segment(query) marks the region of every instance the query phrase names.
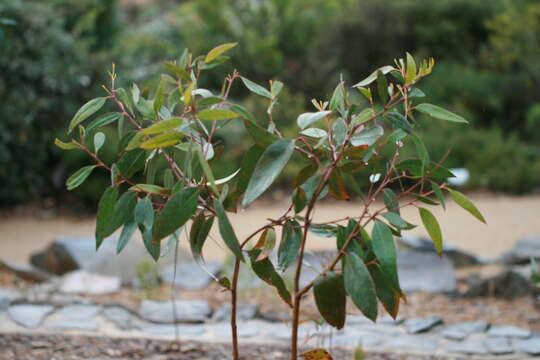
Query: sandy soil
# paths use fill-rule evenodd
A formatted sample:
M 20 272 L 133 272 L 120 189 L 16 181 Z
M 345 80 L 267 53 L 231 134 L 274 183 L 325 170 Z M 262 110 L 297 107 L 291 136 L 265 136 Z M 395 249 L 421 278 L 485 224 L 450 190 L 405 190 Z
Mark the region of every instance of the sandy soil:
M 488 194 L 477 194 L 470 196 L 487 219 L 488 225 L 482 224 L 449 200 L 446 212 L 441 207 L 433 207 L 433 211 L 439 218 L 445 239 L 449 243 L 470 251 L 487 256 L 497 256 L 510 248 L 520 237 L 528 235 L 540 235 L 540 221 L 538 221 L 538 213 L 540 209 L 540 196 L 531 196 L 523 197 Z M 41 220 L 28 215 L 5 214 L 0 221 L 0 258 L 18 262 L 26 262 L 29 254 L 44 247 L 57 235 L 93 235 L 95 220 L 91 218 L 80 218 L 64 216 Z M 260 204 L 230 216 L 240 239 L 244 238 L 257 228 L 265 223 L 267 218 L 279 217 L 284 208 L 284 204 L 277 202 Z M 316 211 L 316 220 L 323 221 L 357 214 L 362 210 L 361 202 L 353 202 L 348 203 L 338 202 L 323 203 Z M 214 229 L 212 239 L 208 241 L 204 251 L 208 259 L 223 258 L 227 252 L 221 243 L 217 229 Z M 321 249 L 335 247 L 334 239 L 311 236 L 309 243 L 310 249 Z M 405 219 L 413 223 L 420 224 L 416 208 L 405 208 L 402 214 Z M 414 234 L 424 234 L 423 228 L 419 227 L 410 232 Z M 187 241 L 181 241 L 185 245 Z

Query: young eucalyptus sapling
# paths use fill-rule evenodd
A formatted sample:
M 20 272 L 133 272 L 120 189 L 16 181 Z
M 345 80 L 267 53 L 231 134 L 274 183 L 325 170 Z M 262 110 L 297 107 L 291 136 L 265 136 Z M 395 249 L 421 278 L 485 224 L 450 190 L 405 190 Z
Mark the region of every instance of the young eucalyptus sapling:
M 368 319 L 377 320 L 379 301 L 392 317 L 397 317 L 400 301 L 406 298 L 401 290 L 397 270 L 394 237 L 416 226 L 401 218 L 400 209 L 410 206 L 417 207 L 422 222 L 440 255 L 443 248 L 441 228 L 427 205 L 445 205 L 444 191 L 448 192 L 454 201 L 481 221 L 486 221 L 473 204 L 462 194 L 449 188 L 445 180 L 453 175 L 438 162 L 433 161 L 415 130 L 418 126 L 415 116 L 421 113 L 433 119 L 462 123 L 468 122 L 460 116 L 435 105 L 422 102 L 424 94 L 416 85 L 424 77 L 430 74 L 434 65 L 433 59 L 417 63 L 410 54 L 391 65 L 380 67 L 365 79 L 350 88 L 340 81 L 329 101 L 312 100 L 314 111 L 300 114 L 296 120 L 297 132 L 293 138 L 284 136 L 273 120 L 273 108 L 277 106 L 282 83 L 273 79 L 267 87 L 252 82 L 235 71 L 225 78 L 221 91 L 213 92 L 198 86 L 204 73 L 228 59 L 223 55 L 237 44 L 230 43 L 217 46 L 204 56 L 193 57 L 187 50 L 175 61 L 165 63 L 166 71 L 152 95 L 133 84 L 132 89 L 117 88 L 115 67 L 110 73 L 111 83 L 104 96 L 92 100 L 81 107 L 69 124 L 69 135 L 78 130 L 67 143 L 56 139 L 57 146 L 67 150 L 78 149 L 87 153 L 95 163 L 79 170 L 66 181 L 69 190 L 76 188 L 97 168 L 110 172 L 111 183 L 99 201 L 95 236 L 97 249 L 106 238 L 122 227 L 116 248 L 120 253 L 138 228 L 145 246 L 155 260 L 159 259 L 164 238 L 175 241 L 180 230 L 189 225 L 189 242 L 195 260 L 203 265 L 202 248 L 215 221 L 223 242 L 235 257 L 233 276 L 219 279 L 220 286 L 231 293 L 232 314 L 231 318 L 233 359 L 239 359 L 236 320 L 238 276 L 241 265 L 250 266 L 255 274 L 274 289 L 291 309 L 291 360 L 298 357 L 298 334 L 302 300 L 312 289 L 318 310 L 328 324 L 339 329 L 345 325 L 347 297 Z M 227 214 L 248 206 L 265 193 L 280 175 L 294 153 L 298 153 L 303 165 L 290 186 L 291 197 L 281 216 L 270 219 L 245 239 L 238 239 Z M 241 122 L 253 143 L 245 155 L 241 167 L 225 178 L 215 179 L 214 166 L 219 159 L 217 134 L 231 122 Z M 304 286 L 300 281 L 309 232 L 336 239 L 336 253 L 315 280 Z M 318 223 L 313 217 L 316 206 L 328 195 L 338 200 L 350 200 L 358 204 L 358 210 L 346 217 Z M 268 100 L 267 119 L 257 119 L 245 108 L 231 101 L 228 94 L 236 84 Z M 117 122 L 120 140 L 117 159 L 107 164 L 100 158 L 99 150 L 107 139 L 99 129 Z M 404 159 L 400 150 L 409 143 L 415 148 L 416 156 Z M 295 279 L 292 286 L 287 286 L 282 273 L 291 267 Z M 116 107 L 115 111 L 95 116 L 106 103 Z M 157 159 L 163 159 L 168 166 L 164 171 L 157 168 Z M 303 354 L 305 358 L 316 358 L 317 351 Z M 272 261 L 269 255 L 277 249 L 277 261 Z M 371 174 L 360 179 L 355 174 L 367 172 Z M 280 243 L 276 243 L 277 229 L 281 232 Z M 352 200 L 351 189 L 359 195 Z

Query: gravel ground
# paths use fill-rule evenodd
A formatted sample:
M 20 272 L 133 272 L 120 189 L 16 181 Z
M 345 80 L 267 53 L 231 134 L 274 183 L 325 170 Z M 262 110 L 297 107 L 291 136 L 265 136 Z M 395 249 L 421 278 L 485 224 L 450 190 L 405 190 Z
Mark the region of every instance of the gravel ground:
M 185 342 L 178 344 L 172 342 L 142 339 L 115 339 L 99 337 L 71 336 L 61 335 L 31 335 L 11 334 L 9 335 L 0 335 L 0 360 L 76 360 L 81 359 L 104 360 L 136 359 L 157 360 L 220 360 L 229 359 L 230 348 L 226 345 Z M 242 360 L 289 360 L 286 349 L 267 345 L 246 345 L 241 347 Z M 436 356 L 413 354 L 391 354 L 367 353 L 365 360 L 446 360 L 452 358 Z M 335 360 L 352 359 L 352 352 L 340 349 L 332 349 L 332 355 Z

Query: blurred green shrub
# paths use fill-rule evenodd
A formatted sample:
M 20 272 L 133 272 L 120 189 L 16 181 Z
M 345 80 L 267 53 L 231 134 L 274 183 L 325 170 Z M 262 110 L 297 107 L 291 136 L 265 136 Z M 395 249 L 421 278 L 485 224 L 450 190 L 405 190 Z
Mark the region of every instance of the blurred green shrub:
M 104 0 L 82 0 L 74 2 L 67 0 L 13 0 L 0 2 L 0 75 L 0 165 L 0 205 L 8 205 L 54 191 L 55 178 L 60 189 L 63 179 L 64 166 L 60 160 L 59 153 L 52 143 L 54 136 L 77 109 L 82 100 L 89 97 L 103 81 L 105 74 L 101 71 L 105 66 L 103 49 L 113 43 L 116 30 L 114 6 L 114 1 Z
M 420 131 L 433 159 L 442 159 L 450 147 L 451 151 L 444 164 L 448 167 L 466 167 L 470 172 L 471 176 L 466 188 L 481 188 L 514 193 L 524 193 L 540 189 L 540 151 L 537 147 L 523 143 L 515 133 L 508 133 L 496 127 L 485 129 L 478 128 L 461 131 L 452 131 L 447 125 L 438 127 L 428 127 L 424 130 Z

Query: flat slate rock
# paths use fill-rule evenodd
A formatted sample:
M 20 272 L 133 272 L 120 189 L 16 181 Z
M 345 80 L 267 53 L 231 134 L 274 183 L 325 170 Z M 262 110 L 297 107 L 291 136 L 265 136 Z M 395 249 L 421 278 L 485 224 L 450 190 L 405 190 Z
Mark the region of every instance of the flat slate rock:
M 144 300 L 139 309 L 139 314 L 143 319 L 154 322 L 161 323 L 187 322 L 190 323 L 203 322 L 212 314 L 212 309 L 207 301 L 199 300 L 175 300 L 176 312 L 171 301 L 160 302 L 158 301 Z M 175 311 L 176 313 L 176 321 L 175 318 Z
M 381 348 L 389 348 L 399 350 L 407 350 L 424 351 L 433 352 L 437 350 L 439 346 L 440 342 L 440 338 L 436 336 L 429 334 L 420 334 L 418 335 L 409 335 L 395 336 L 390 338 L 381 345 Z
M 472 355 L 483 355 L 490 354 L 487 347 L 482 341 L 478 341 L 466 341 L 449 343 L 444 346 L 444 350 L 451 353 L 458 353 Z
M 494 355 L 502 355 L 511 354 L 515 351 L 510 340 L 506 338 L 490 338 L 485 341 L 485 344 L 489 352 Z
M 520 239 L 516 242 L 513 248 L 506 253 L 500 258 L 500 262 L 507 264 L 528 264 L 531 258 L 540 258 L 540 237 L 536 236 L 528 236 Z
M 249 320 L 253 319 L 257 316 L 259 309 L 259 305 L 252 303 L 239 303 L 237 307 L 237 320 Z M 226 322 L 230 321 L 231 313 L 231 304 L 225 304 L 214 312 L 212 316 L 212 321 L 219 322 Z
M 531 337 L 531 332 L 525 329 L 512 326 L 493 326 L 488 330 L 487 335 L 490 337 L 502 337 L 522 339 L 526 339 Z
M 535 337 L 527 340 L 520 341 L 516 343 L 516 351 L 523 353 L 527 353 L 527 354 L 535 356 L 540 355 L 540 339 L 539 337 Z
M 124 308 L 119 306 L 115 306 L 111 307 L 108 307 L 103 310 L 103 315 L 109 320 L 115 324 L 119 329 L 124 330 L 129 330 L 133 329 L 137 327 L 136 322 L 136 318 L 131 312 Z
M 205 288 L 210 284 L 214 277 L 218 275 L 222 267 L 221 263 L 215 262 L 208 262 L 204 268 L 200 265 L 191 261 L 190 263 L 177 264 L 176 275 L 176 279 L 174 276 L 174 264 L 169 265 L 160 272 L 161 280 L 167 284 L 172 284 L 174 279 L 174 284 L 189 290 L 200 290 Z
M 102 295 L 117 292 L 121 286 L 121 280 L 117 277 L 100 275 L 82 270 L 78 270 L 65 274 L 62 278 L 59 287 L 60 291 L 67 294 L 79 294 Z
M 139 329 L 141 332 L 153 335 L 173 337 L 177 334 L 180 336 L 193 335 L 201 335 L 205 333 L 205 328 L 201 325 L 192 325 L 178 324 L 174 325 L 168 324 L 156 324 L 147 323 L 140 325 Z
M 474 333 L 485 332 L 488 327 L 488 323 L 483 321 L 478 321 L 474 322 L 465 322 L 451 325 L 447 327 L 442 331 L 442 335 L 448 339 L 457 340 L 462 340 Z
M 7 311 L 10 318 L 16 323 L 25 327 L 30 328 L 36 328 L 40 326 L 46 316 L 54 310 L 54 307 L 49 305 L 18 304 L 20 305 L 14 305 L 9 307 Z
M 401 287 L 404 292 L 416 292 L 441 293 L 454 293 L 457 289 L 457 281 L 454 268 L 451 261 L 445 256 L 441 258 L 435 253 L 407 250 L 399 250 L 397 260 Z
M 239 323 L 237 327 L 237 331 L 238 337 L 245 338 L 254 337 L 259 335 L 260 331 L 260 324 L 245 322 L 247 323 Z M 231 328 L 229 324 L 220 323 L 208 326 L 207 328 L 212 331 L 213 335 L 218 338 L 225 339 L 229 339 L 232 333 Z
M 443 323 L 442 319 L 440 317 L 432 316 L 433 317 L 421 318 L 416 318 L 406 319 L 403 324 L 409 333 L 414 334 L 429 331 L 434 327 Z
M 101 311 L 101 307 L 97 305 L 78 305 L 70 305 L 64 307 L 50 316 L 47 320 L 45 325 L 50 328 L 70 330 L 77 330 L 94 331 L 98 330 L 99 326 L 97 318 Z
M 8 308 L 13 301 L 18 300 L 22 298 L 22 294 L 18 291 L 14 289 L 10 288 L 0 287 L 0 311 L 5 310 Z
M 477 265 L 483 262 L 475 255 L 446 243 L 443 246 L 443 252 L 445 256 L 451 260 L 452 264 L 456 267 L 461 267 Z M 404 248 L 410 249 L 416 251 L 436 253 L 435 247 L 432 241 L 423 237 L 412 235 L 405 235 L 397 239 L 397 244 Z

